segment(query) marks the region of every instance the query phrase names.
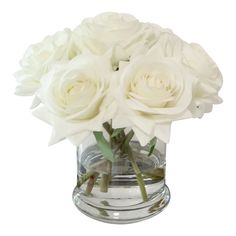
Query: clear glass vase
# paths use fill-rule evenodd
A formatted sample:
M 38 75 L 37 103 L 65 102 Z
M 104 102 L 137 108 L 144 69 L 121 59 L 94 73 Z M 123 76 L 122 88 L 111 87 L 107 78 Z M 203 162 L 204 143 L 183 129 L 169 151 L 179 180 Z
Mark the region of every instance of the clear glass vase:
M 170 193 L 168 188 L 165 183 L 166 149 L 166 144 L 158 140 L 157 141 L 154 149 L 151 155 L 149 146 L 142 147 L 137 140 L 133 138 L 130 143 L 131 150 L 131 154 L 122 153 L 115 145 L 112 149 L 115 154 L 115 161 L 111 162 L 103 157 L 94 137 L 90 137 L 77 148 L 77 185 L 73 192 L 73 199 L 74 203 L 79 210 L 90 217 L 102 221 L 110 223 L 129 223 L 136 222 L 154 216 L 163 210 L 170 200 Z

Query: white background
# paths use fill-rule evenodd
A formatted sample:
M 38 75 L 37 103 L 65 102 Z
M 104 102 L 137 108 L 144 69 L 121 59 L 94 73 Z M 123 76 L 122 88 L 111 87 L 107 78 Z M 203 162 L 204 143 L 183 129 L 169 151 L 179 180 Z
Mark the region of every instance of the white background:
M 234 1 L 225 0 L 221 1 L 196 1 L 142 0 L 138 1 L 124 0 L 82 0 L 67 0 L 59 1 L 42 0 L 38 1 L 28 0 L 9 0 L 0 2 L 0 103 L 1 111 L 0 120 L 0 235 L 4 236 L 13 235 L 68 235 L 156 235 L 160 236 L 171 235 L 191 236 L 204 235 L 217 235 L 236 236 L 236 124 L 236 72 L 236 18 Z M 31 102 L 31 98 L 16 97 L 14 93 L 15 81 L 12 75 L 14 71 L 18 69 L 18 62 L 28 45 L 39 41 L 45 36 L 67 27 L 74 28 L 83 18 L 95 15 L 104 11 L 114 11 L 131 13 L 142 21 L 154 22 L 164 27 L 172 28 L 176 34 L 189 42 L 197 42 L 203 46 L 218 64 L 224 76 L 224 86 L 220 93 L 224 100 L 223 104 L 215 107 L 213 112 L 202 119 L 180 121 L 173 124 L 172 129 L 171 141 L 168 146 L 167 169 L 167 181 L 172 194 L 172 199 L 167 209 L 159 215 L 149 220 L 130 225 L 111 225 L 95 221 L 81 214 L 72 203 L 71 194 L 76 182 L 76 168 L 75 149 L 70 143 L 66 141 L 51 147 L 47 146 L 50 133 L 50 127 L 33 117 L 29 109 Z

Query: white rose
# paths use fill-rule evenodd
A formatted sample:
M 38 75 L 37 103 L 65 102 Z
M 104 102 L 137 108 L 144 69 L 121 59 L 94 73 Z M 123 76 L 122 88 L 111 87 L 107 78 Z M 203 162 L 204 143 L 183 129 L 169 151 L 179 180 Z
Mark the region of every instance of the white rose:
M 217 104 L 222 102 L 221 98 L 218 96 L 218 92 L 222 85 L 222 76 L 217 66 L 213 60 L 209 56 L 200 45 L 193 43 L 189 44 L 182 40 L 177 36 L 169 32 L 165 33 L 161 34 L 157 43 L 151 48 L 149 53 L 160 55 L 164 57 L 168 57 L 173 58 L 183 65 L 188 72 L 192 74 L 192 76 L 196 78 L 193 87 L 193 100 L 189 107 L 190 113 L 191 111 L 193 117 L 202 117 L 204 113 L 212 111 L 213 104 Z
M 47 122 L 53 126 L 53 133 L 50 143 L 53 144 L 65 138 L 71 138 L 76 145 L 77 145 L 93 131 L 101 131 L 103 123 L 111 118 L 113 111 L 111 107 L 112 103 L 109 99 L 112 97 L 108 95 L 109 81 L 112 75 L 111 72 L 112 70 L 108 58 L 89 55 L 81 55 L 63 66 L 58 66 L 52 69 L 42 80 L 42 86 L 39 95 L 44 106 L 38 108 L 34 113 L 39 118 Z
M 183 53 L 183 48 L 187 43 L 178 37 L 178 36 L 171 32 L 162 32 L 158 40 L 149 51 L 148 54 L 158 55 L 164 57 L 170 57 L 181 60 Z
M 63 30 L 65 31 L 60 31 L 51 36 L 46 37 L 43 41 L 37 44 L 31 45 L 27 50 L 23 58 L 20 63 L 21 67 L 21 70 L 15 73 L 17 79 L 19 84 L 16 89 L 16 94 L 29 96 L 30 95 L 34 95 L 40 86 L 40 80 L 44 74 L 46 74 L 55 63 L 59 63 L 63 61 L 67 61 L 70 60 L 80 53 L 80 52 L 76 45 L 75 46 L 74 37 L 72 31 L 68 29 Z
M 119 60 L 128 60 L 133 54 L 137 54 L 145 49 L 150 48 L 158 39 L 160 32 L 168 31 L 170 30 L 163 29 L 157 25 L 139 22 L 137 19 L 132 16 L 127 14 L 111 13 L 103 13 L 93 18 L 89 18 L 84 20 L 74 31 L 78 38 L 78 44 L 82 51 L 90 51 L 95 54 L 103 54 L 115 46 L 112 62 L 114 65 L 112 66 L 117 66 Z
M 193 88 L 193 101 L 190 107 L 191 112 L 192 112 L 194 117 L 202 117 L 204 113 L 212 111 L 213 104 L 217 104 L 222 102 L 222 99 L 218 95 L 218 91 L 220 90 L 223 81 L 221 73 L 215 63 L 200 45 L 193 43 L 191 44 L 185 44 L 183 50 L 183 62 L 187 69 L 198 79 Z
M 151 55 L 138 58 L 124 68 L 121 74 L 120 86 L 118 90 L 117 100 L 120 107 L 119 114 L 116 115 L 113 120 L 113 124 L 114 128 L 125 127 L 130 127 L 134 130 L 135 134 L 143 146 L 148 143 L 154 136 L 167 143 L 169 140 L 171 122 L 184 116 L 192 99 L 192 86 L 193 80 L 185 71 L 181 65 L 174 60 L 169 58 L 158 58 L 156 55 L 150 56 Z

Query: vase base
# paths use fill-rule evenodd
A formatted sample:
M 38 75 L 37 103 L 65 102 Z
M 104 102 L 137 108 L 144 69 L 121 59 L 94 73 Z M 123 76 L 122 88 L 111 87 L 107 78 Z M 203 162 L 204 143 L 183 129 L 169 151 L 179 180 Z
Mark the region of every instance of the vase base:
M 87 198 L 83 195 L 81 190 L 76 187 L 73 192 L 73 201 L 76 206 L 81 212 L 90 217 L 97 220 L 108 223 L 117 224 L 123 224 L 134 223 L 143 220 L 147 219 L 161 212 L 168 204 L 170 200 L 170 192 L 166 184 L 158 193 L 158 194 L 153 197 L 146 202 L 141 203 L 126 207 L 114 207 L 106 204 L 102 205 L 96 206 L 86 201 Z

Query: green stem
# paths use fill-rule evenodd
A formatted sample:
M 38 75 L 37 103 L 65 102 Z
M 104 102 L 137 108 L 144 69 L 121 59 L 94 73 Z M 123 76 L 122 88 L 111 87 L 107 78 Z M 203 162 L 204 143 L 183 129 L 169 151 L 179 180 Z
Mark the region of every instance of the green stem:
M 131 147 L 129 146 L 127 151 L 129 160 L 130 160 L 134 171 L 136 176 L 137 180 L 142 196 L 144 202 L 148 201 L 148 198 L 146 190 L 144 181 L 142 175 L 142 174 L 137 164 L 133 155 Z
M 121 140 L 121 142 L 120 140 L 114 151 L 114 155 L 115 154 L 120 150 L 122 149 L 122 145 L 123 146 L 126 139 L 122 137 Z
M 130 130 L 128 134 L 127 133 L 124 143 L 124 147 L 123 145 L 124 150 L 122 151 L 127 152 L 128 151 L 129 145 L 130 142 L 134 135 L 134 131 L 132 130 Z
M 103 125 L 104 129 L 106 130 L 110 137 L 112 134 L 113 130 L 111 126 L 108 122 L 105 122 Z
M 109 179 L 109 175 L 107 174 L 103 174 L 101 175 L 100 184 L 100 191 L 103 192 L 108 192 Z
M 110 137 L 110 145 L 112 146 L 114 141 L 118 145 L 115 151 L 115 154 L 120 148 L 121 152 L 128 154 L 128 157 L 132 165 L 132 167 L 136 176 L 137 180 L 141 193 L 144 202 L 148 201 L 148 197 L 147 194 L 143 177 L 141 172 L 134 158 L 132 150 L 130 146 L 130 142 L 133 138 L 134 134 L 133 130 L 130 130 L 128 134 L 126 136 L 124 131 L 123 131 L 118 135 L 115 137 L 111 137 L 113 132 L 112 125 L 111 126 L 108 122 L 104 122 L 103 126 L 109 135 Z M 100 190 L 103 192 L 107 192 L 107 190 L 109 182 L 109 175 L 105 175 L 103 174 L 101 178 L 100 186 Z
M 107 192 L 108 190 L 109 183 L 111 176 L 111 171 L 112 165 L 111 161 L 107 161 L 108 165 L 108 173 L 104 173 L 101 175 L 100 184 L 100 191 L 103 192 Z

